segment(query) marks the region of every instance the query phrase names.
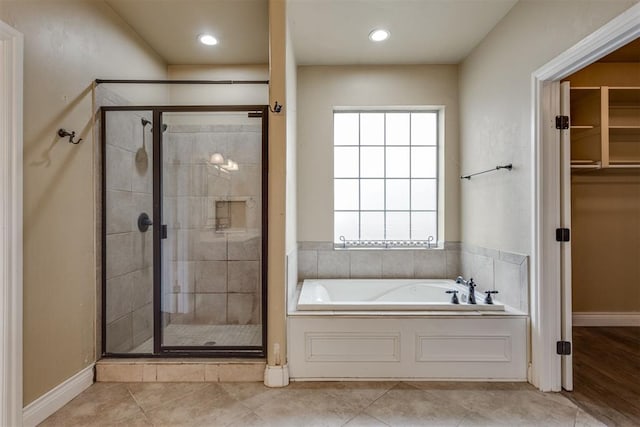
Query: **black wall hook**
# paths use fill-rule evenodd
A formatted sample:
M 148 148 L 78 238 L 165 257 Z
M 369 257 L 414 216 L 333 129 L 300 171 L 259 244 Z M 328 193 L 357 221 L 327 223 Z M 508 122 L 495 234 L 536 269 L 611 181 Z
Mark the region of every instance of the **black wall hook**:
M 273 108 L 270 106 L 269 105 L 269 110 L 273 113 L 280 113 L 282 109 L 283 106 L 276 101 L 275 102 Z
M 75 131 L 69 132 L 66 130 L 62 128 L 60 128 L 57 133 L 57 135 L 61 138 L 69 137 L 69 141 L 67 142 L 74 144 L 79 144 L 82 140 L 82 138 L 80 138 L 75 141 L 74 140 L 76 133 Z

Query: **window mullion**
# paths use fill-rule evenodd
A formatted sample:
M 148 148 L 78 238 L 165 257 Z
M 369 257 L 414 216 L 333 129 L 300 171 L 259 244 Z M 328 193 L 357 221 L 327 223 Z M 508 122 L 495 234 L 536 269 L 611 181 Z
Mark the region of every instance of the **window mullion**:
M 358 239 L 362 241 L 362 217 L 361 194 L 361 182 L 362 184 L 361 175 L 361 171 L 362 167 L 361 163 L 361 113 L 358 113 Z
M 387 182 L 386 167 L 386 154 L 387 142 L 386 135 L 387 117 L 387 113 L 384 113 L 383 139 L 383 239 L 387 241 L 387 197 L 386 186 Z

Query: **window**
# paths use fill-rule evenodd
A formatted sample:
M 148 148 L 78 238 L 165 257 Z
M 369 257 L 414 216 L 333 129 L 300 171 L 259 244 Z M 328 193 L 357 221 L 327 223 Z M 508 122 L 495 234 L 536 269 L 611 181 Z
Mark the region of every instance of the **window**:
M 337 247 L 407 247 L 430 246 L 438 241 L 438 125 L 440 112 L 435 110 L 389 111 L 341 111 L 334 111 L 334 242 Z

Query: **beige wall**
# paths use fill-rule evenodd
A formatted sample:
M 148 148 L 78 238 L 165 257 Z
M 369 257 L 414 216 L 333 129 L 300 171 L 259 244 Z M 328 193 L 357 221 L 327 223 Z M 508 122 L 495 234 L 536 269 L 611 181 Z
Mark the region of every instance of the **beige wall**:
M 287 19 L 286 46 L 286 97 L 285 108 L 287 133 L 286 138 L 286 169 L 287 173 L 286 180 L 286 244 L 287 266 L 287 305 L 293 301 L 298 278 L 297 239 L 297 172 L 296 168 L 297 116 L 297 67 L 293 49 L 293 44 L 289 28 L 290 24 Z
M 26 405 L 95 361 L 96 325 L 96 240 L 94 179 L 98 179 L 93 164 L 98 141 L 93 141 L 91 93 L 91 83 L 96 78 L 166 78 L 165 64 L 103 1 L 43 1 L 0 1 L 0 18 L 25 34 L 24 92 L 24 401 Z M 84 140 L 80 145 L 72 145 L 56 137 L 56 130 L 61 127 L 77 131 Z M 129 88 L 126 97 L 133 100 L 144 92 Z
M 444 158 L 445 190 L 445 236 L 439 240 L 459 241 L 459 196 L 458 139 L 458 67 L 454 65 L 398 65 L 390 66 L 298 66 L 298 218 L 298 240 L 333 242 L 333 108 L 337 106 L 404 106 L 445 105 L 445 135 Z
M 576 175 L 572 181 L 572 276 L 573 312 L 619 312 L 640 311 L 640 288 L 637 281 L 640 276 L 640 207 L 640 178 L 636 171 L 635 175 L 619 175 L 594 176 Z
M 520 0 L 464 61 L 460 68 L 461 168 L 464 173 L 491 168 L 503 163 L 513 163 L 514 171 L 490 174 L 461 184 L 461 209 L 462 240 L 466 243 L 478 246 L 531 255 L 532 190 L 531 175 L 531 73 L 582 39 L 637 2 L 632 0 Z
M 261 84 L 253 85 L 238 84 L 234 85 L 169 85 L 169 102 L 173 105 L 266 105 L 268 101 L 268 85 Z M 268 64 L 256 65 L 168 65 L 168 78 L 174 80 L 269 80 Z

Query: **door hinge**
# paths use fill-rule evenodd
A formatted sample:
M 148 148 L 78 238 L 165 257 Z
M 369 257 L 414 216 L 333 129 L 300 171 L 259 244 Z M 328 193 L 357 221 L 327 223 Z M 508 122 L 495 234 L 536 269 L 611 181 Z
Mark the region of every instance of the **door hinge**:
M 567 228 L 557 228 L 556 231 L 556 241 L 561 242 L 569 242 L 570 240 L 570 230 Z
M 557 354 L 560 355 L 571 355 L 571 342 L 567 341 L 557 341 Z
M 167 239 L 167 233 L 168 235 L 167 226 L 168 225 L 164 224 L 162 225 L 161 226 L 161 234 L 160 238 L 163 239 Z
M 562 130 L 569 129 L 569 125 L 570 121 L 569 120 L 569 116 L 560 115 L 555 117 L 555 125 L 556 129 Z

